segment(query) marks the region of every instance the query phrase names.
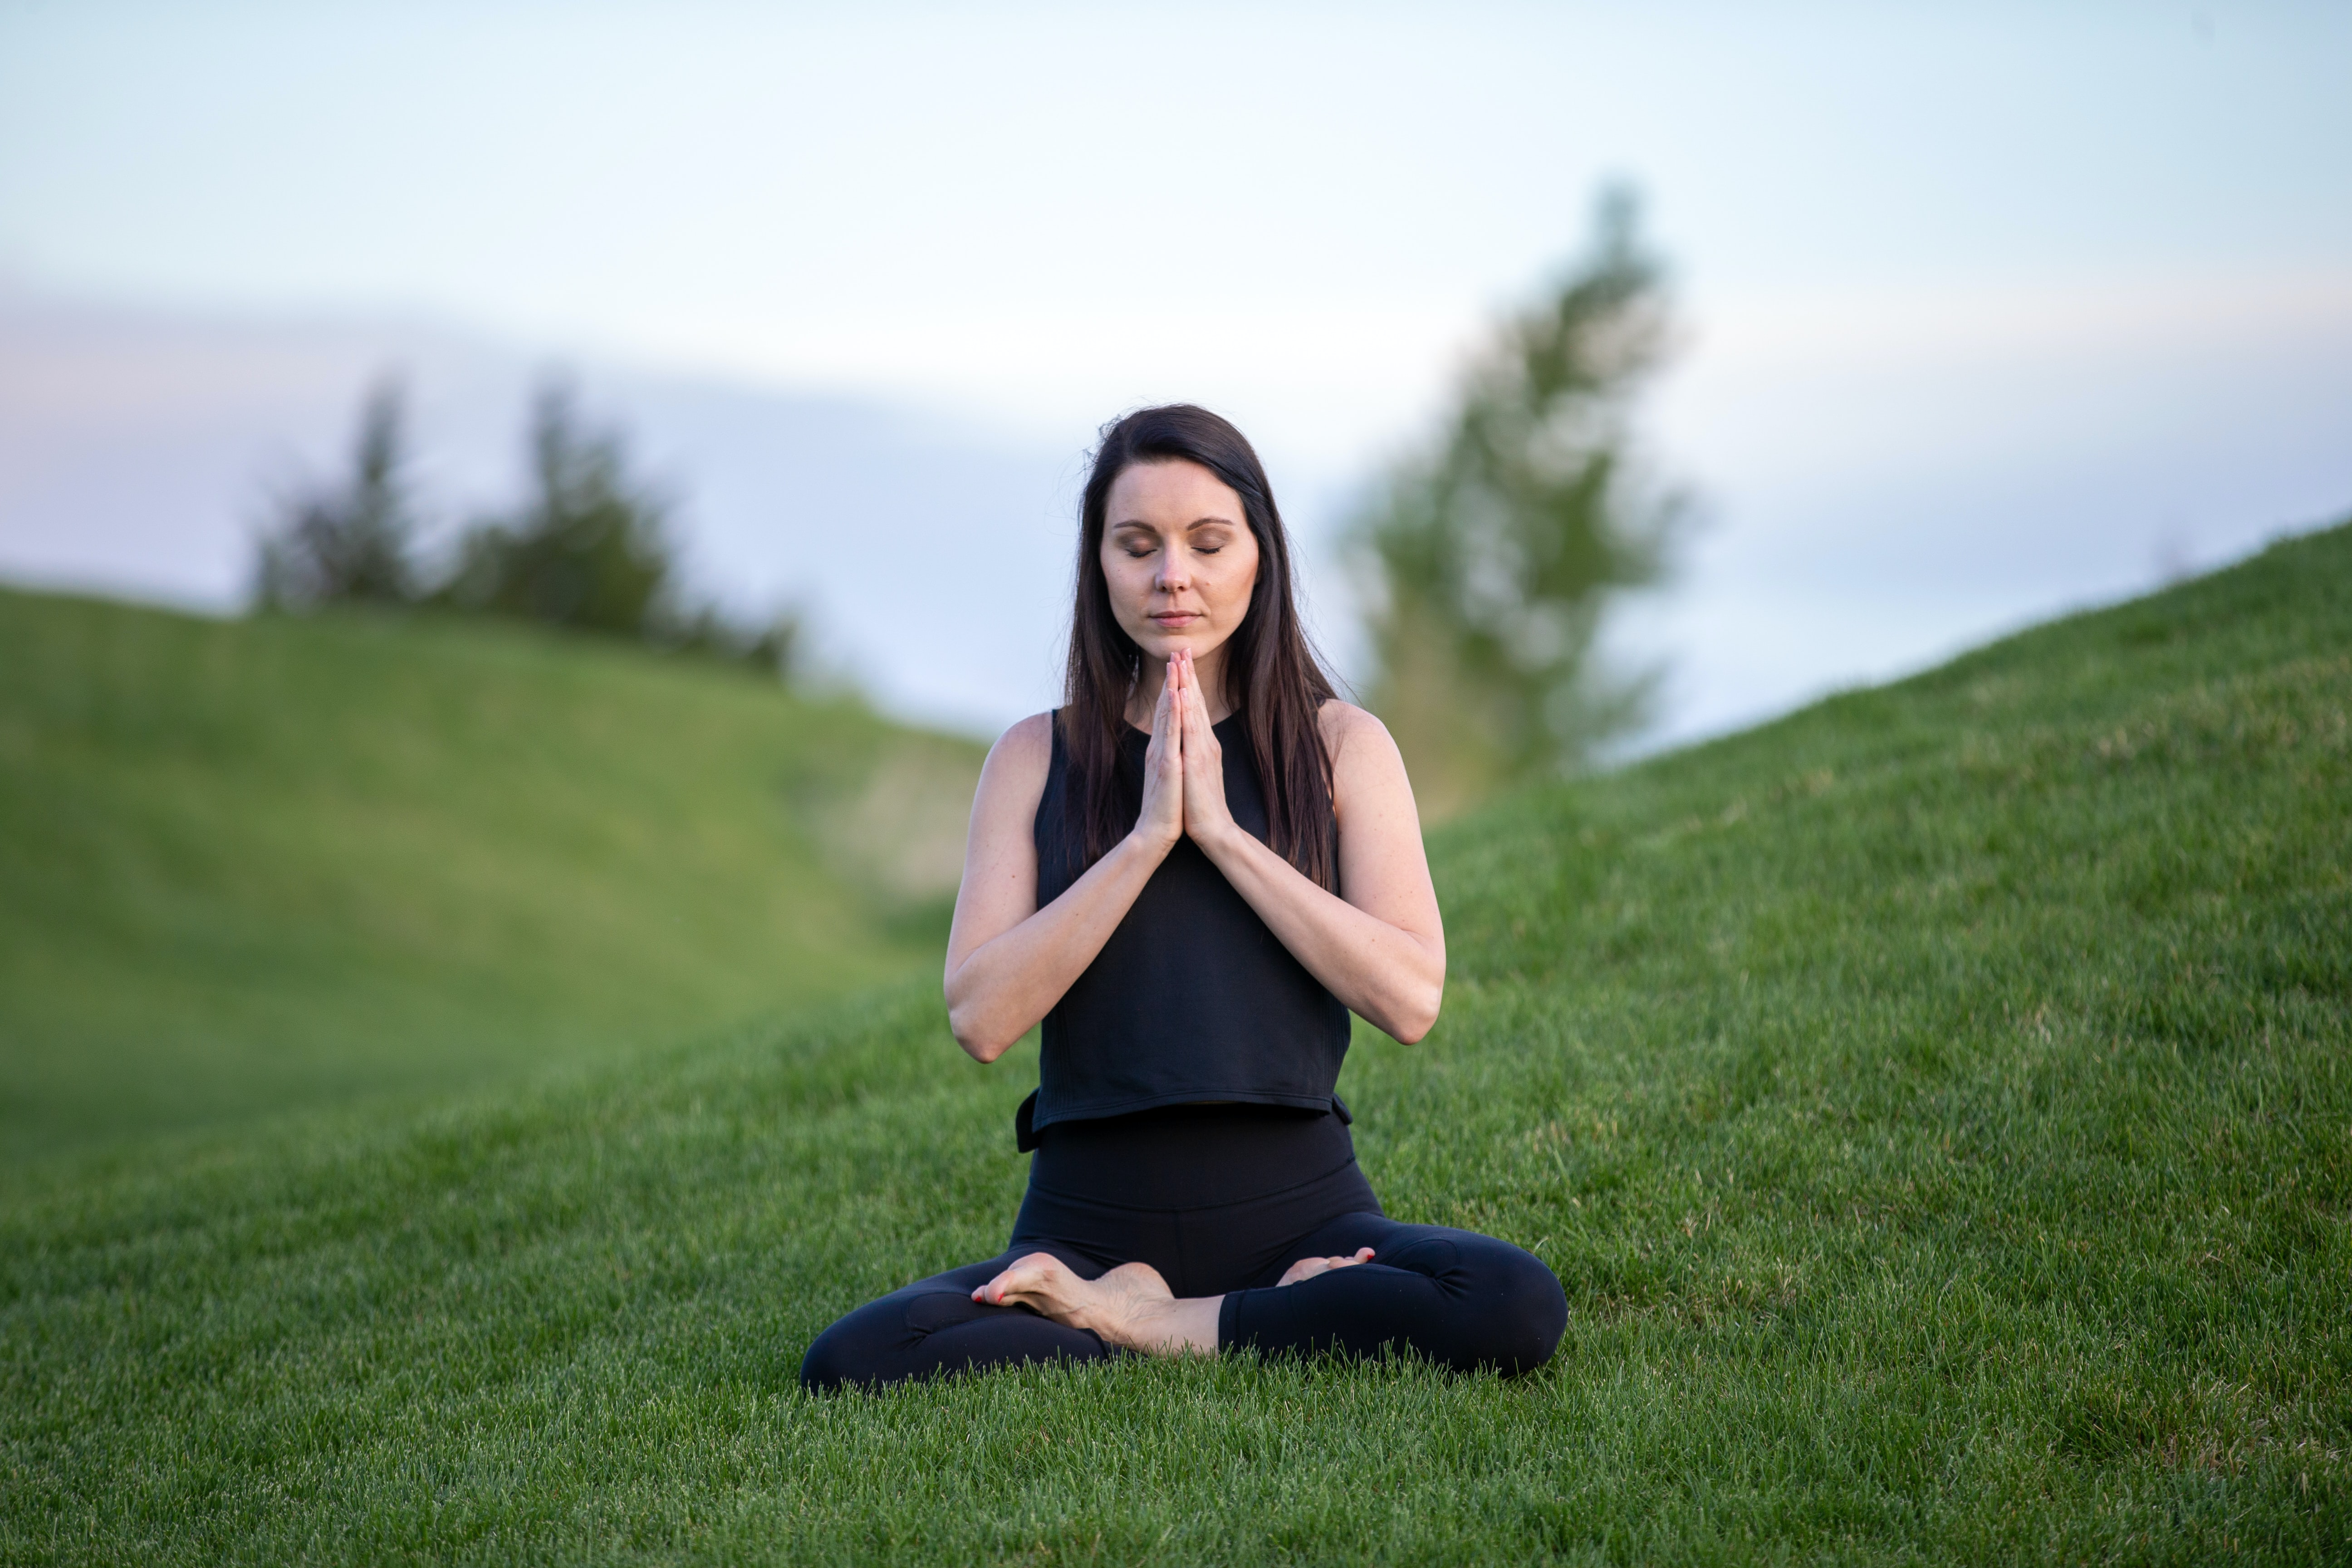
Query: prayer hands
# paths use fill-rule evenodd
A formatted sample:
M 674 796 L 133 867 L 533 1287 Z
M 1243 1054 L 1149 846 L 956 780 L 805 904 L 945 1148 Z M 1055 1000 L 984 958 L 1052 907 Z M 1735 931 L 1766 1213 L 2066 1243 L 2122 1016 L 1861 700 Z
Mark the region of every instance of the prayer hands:
M 1224 795 L 1221 743 L 1215 736 L 1191 651 L 1180 648 L 1170 658 L 1162 689 L 1153 712 L 1151 734 L 1145 759 L 1143 796 L 1136 833 L 1162 854 L 1186 835 L 1205 849 L 1235 827 Z
M 1205 850 L 1212 850 L 1217 839 L 1235 828 L 1224 794 L 1221 742 L 1214 734 L 1204 693 L 1198 679 L 1191 650 L 1180 648 L 1170 659 L 1170 684 L 1176 687 L 1181 738 L 1183 831 Z

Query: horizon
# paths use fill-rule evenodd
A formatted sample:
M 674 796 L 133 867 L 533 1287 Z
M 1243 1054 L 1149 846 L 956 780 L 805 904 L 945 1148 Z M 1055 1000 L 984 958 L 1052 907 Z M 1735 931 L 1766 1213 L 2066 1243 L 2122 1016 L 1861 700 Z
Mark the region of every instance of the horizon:
M 156 390 L 168 347 L 59 355 L 0 387 L 18 434 L 0 437 L 0 573 L 226 607 L 244 566 L 244 515 L 267 474 L 339 461 L 373 336 L 446 339 L 451 372 L 415 371 L 420 438 L 462 507 L 495 500 L 520 416 L 512 368 L 562 360 L 684 480 L 697 577 L 737 599 L 830 599 L 833 649 L 895 712 L 987 729 L 1050 695 L 1050 657 L 1013 651 L 994 686 L 894 660 L 856 574 L 877 568 L 822 532 L 844 515 L 924 554 L 986 527 L 1026 556 L 987 579 L 1029 620 L 1058 594 L 1067 472 L 1108 414 L 1178 395 L 1228 412 L 1264 449 L 1293 520 L 1325 639 L 1351 665 L 1355 611 L 1335 544 L 1352 497 L 1421 434 L 1479 334 L 1578 253 L 1592 194 L 1612 177 L 1638 188 L 1683 321 L 1683 350 L 1638 411 L 1652 465 L 1704 503 L 1676 585 L 1625 603 L 1609 634 L 1621 660 L 1673 663 L 1654 747 L 1748 723 L 1826 689 L 1896 674 L 2071 605 L 2113 599 L 2352 510 L 2352 181 L 2330 150 L 2352 141 L 2352 110 L 2326 84 L 2352 50 L 2352 17 L 2323 6 L 1983 8 L 1962 19 L 1813 5 L 1765 19 L 1711 5 L 1658 15 L 1487 5 L 1454 14 L 1189 11 L 1190 27 L 1026 5 L 980 19 L 915 6 L 837 18 L 712 6 L 289 9 L 258 5 L 180 14 L 121 5 L 0 18 L 0 270 L 23 318 L 199 326 L 226 345 L 174 410 Z M 848 499 L 794 512 L 789 476 L 761 454 L 814 441 L 751 410 L 858 404 L 908 431 L 923 511 Z M 979 451 L 989 488 L 941 521 L 938 475 Z M 1118 176 L 1139 158 L 1183 170 L 1205 203 Z M 289 379 L 303 333 L 346 342 Z M 918 574 L 916 616 L 952 604 Z

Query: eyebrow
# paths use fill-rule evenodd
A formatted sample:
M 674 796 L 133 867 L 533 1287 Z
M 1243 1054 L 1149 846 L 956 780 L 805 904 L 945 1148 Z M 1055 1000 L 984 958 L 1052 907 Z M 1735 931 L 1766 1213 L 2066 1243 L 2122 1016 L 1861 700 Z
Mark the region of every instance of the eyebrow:
M 1183 531 L 1188 531 L 1206 527 L 1240 528 L 1241 524 L 1231 519 L 1212 515 L 1196 519 L 1183 525 Z M 1142 520 L 1131 518 L 1118 521 L 1108 525 L 1110 531 L 1133 529 L 1157 533 L 1157 530 L 1150 523 Z

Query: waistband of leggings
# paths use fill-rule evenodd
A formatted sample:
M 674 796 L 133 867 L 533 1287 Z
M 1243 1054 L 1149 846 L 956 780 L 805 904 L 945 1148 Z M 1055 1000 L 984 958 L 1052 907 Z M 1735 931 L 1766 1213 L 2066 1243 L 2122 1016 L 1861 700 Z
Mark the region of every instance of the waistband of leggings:
M 1356 1156 L 1347 1126 L 1335 1114 L 1247 1105 L 1200 1105 L 1166 1108 L 1126 1117 L 1054 1124 L 1044 1131 L 1042 1145 L 1032 1157 L 1031 1187 L 1092 1205 L 1161 1211 L 1212 1209 L 1289 1192 L 1352 1166 Z
M 1058 1241 L 1110 1260 L 1152 1259 L 1164 1253 L 1179 1236 L 1213 1238 L 1213 1248 L 1224 1261 L 1276 1248 L 1346 1214 L 1382 1212 L 1377 1198 L 1360 1168 L 1352 1163 L 1289 1190 L 1210 1207 L 1170 1210 L 1141 1209 L 1062 1195 L 1032 1187 L 1020 1207 L 1008 1247 L 1045 1240 Z M 1192 1262 L 1215 1273 L 1222 1268 L 1217 1258 L 1194 1258 Z

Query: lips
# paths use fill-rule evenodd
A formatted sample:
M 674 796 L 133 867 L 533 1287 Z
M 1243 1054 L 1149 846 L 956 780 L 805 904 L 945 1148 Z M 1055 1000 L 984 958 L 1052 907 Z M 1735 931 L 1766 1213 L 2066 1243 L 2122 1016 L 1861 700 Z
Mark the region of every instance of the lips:
M 1176 629 L 1192 624 L 1204 617 L 1198 613 L 1176 612 L 1151 615 L 1149 619 L 1167 629 Z

